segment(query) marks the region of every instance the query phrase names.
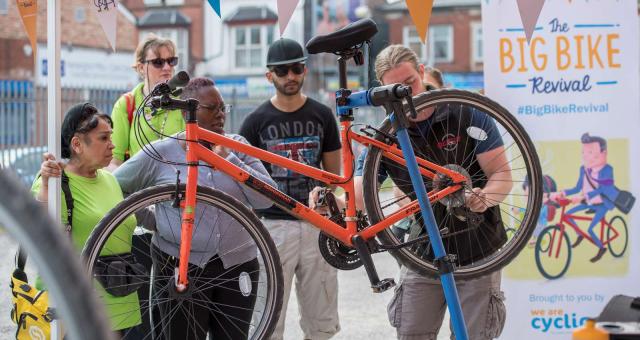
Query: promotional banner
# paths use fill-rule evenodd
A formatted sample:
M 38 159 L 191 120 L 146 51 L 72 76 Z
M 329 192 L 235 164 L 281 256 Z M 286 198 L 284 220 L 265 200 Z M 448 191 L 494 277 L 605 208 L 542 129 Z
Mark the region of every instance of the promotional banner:
M 524 126 L 535 143 L 543 171 L 544 203 L 532 239 L 518 257 L 503 272 L 503 288 L 506 297 L 507 321 L 501 339 L 569 339 L 572 332 L 583 325 L 587 317 L 597 317 L 609 300 L 616 294 L 640 296 L 640 233 L 638 223 L 640 203 L 633 204 L 633 197 L 640 197 L 640 181 L 635 175 L 640 173 L 640 89 L 638 4 L 636 0 L 603 0 L 545 1 L 535 21 L 533 12 L 521 17 L 520 1 L 484 0 L 482 4 L 485 93 L 511 111 Z M 525 33 L 527 25 L 533 30 L 529 42 Z
M 24 26 L 27 34 L 29 38 L 33 53 L 35 57 L 37 46 L 37 0 L 16 0 L 17 6 Z
M 116 38 L 117 16 L 118 10 L 117 8 L 118 4 L 118 0 L 104 0 L 100 1 L 94 0 L 89 0 L 89 6 L 95 13 L 102 28 L 105 33 L 111 47 L 115 52 L 116 42 Z

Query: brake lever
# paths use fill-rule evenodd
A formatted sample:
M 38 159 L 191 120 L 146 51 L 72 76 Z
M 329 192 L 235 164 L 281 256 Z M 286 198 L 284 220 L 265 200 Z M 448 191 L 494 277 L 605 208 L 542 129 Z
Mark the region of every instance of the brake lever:
M 416 119 L 417 117 L 417 113 L 414 105 L 411 96 L 407 96 L 406 98 L 410 111 L 410 118 L 412 119 Z

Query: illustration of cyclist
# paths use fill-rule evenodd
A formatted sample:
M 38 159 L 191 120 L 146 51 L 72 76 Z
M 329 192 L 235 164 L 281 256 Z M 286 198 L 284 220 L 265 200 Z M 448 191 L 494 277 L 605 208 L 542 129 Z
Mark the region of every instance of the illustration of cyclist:
M 580 168 L 579 178 L 575 187 L 570 189 L 566 189 L 552 195 L 553 200 L 563 197 L 574 195 L 570 200 L 578 205 L 569 210 L 566 214 L 570 215 L 580 211 L 586 210 L 586 213 L 594 213 L 593 219 L 589 225 L 588 232 L 594 243 L 599 249 L 597 253 L 590 261 L 595 262 L 601 259 L 606 250 L 602 242 L 593 230 L 605 216 L 608 211 L 614 209 L 614 204 L 611 198 L 615 198 L 618 194 L 618 190 L 614 185 L 613 167 L 607 163 L 607 143 L 605 139 L 601 137 L 588 135 L 590 133 L 586 133 L 581 136 L 583 165 Z M 574 248 L 581 243 L 584 237 L 580 235 L 572 246 Z M 570 220 L 575 223 L 573 219 Z

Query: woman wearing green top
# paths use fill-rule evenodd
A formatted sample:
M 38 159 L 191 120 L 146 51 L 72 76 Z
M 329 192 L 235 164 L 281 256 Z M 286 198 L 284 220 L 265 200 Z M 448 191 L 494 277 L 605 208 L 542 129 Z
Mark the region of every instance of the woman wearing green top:
M 175 44 L 170 40 L 153 35 L 149 35 L 146 39 L 139 44 L 135 53 L 136 60 L 133 67 L 143 81 L 134 88 L 131 92 L 120 97 L 113 107 L 111 117 L 113 121 L 113 143 L 115 147 L 113 151 L 113 158 L 108 169 L 113 170 L 123 163 L 126 158 L 135 155 L 143 146 L 164 136 L 172 135 L 185 129 L 185 123 L 180 110 L 158 110 L 153 116 L 149 108 L 144 109 L 144 117 L 148 123 L 143 122 L 137 123 L 137 109 L 152 89 L 159 83 L 168 81 L 173 75 L 178 61 Z M 132 117 L 128 111 L 133 111 Z
M 67 163 L 60 162 L 51 154 L 45 153 L 39 176 L 33 184 L 32 191 L 38 201 L 45 202 L 48 196 L 48 178 L 53 177 L 60 177 L 63 171 L 69 179 L 69 187 L 73 203 L 71 227 L 71 237 L 76 249 L 80 252 L 93 229 L 103 216 L 123 199 L 122 191 L 115 177 L 109 172 L 102 169 L 109 164 L 113 157 L 114 145 L 111 140 L 112 124 L 110 117 L 98 111 L 92 104 L 86 103 L 73 106 L 66 114 L 62 125 L 61 138 L 62 157 L 68 159 Z M 97 288 L 105 300 L 113 329 L 128 335 L 122 339 L 130 340 L 140 338 L 135 326 L 141 323 L 138 295 L 135 291 L 124 296 L 117 297 L 104 292 L 102 285 L 97 284 Z M 120 241 L 107 246 L 101 255 L 104 256 L 131 253 L 131 243 L 121 242 L 122 238 L 130 241 L 136 224 L 135 218 L 131 217 L 125 223 L 130 228 L 122 228 L 109 238 Z M 64 191 L 61 200 L 63 225 L 69 225 Z

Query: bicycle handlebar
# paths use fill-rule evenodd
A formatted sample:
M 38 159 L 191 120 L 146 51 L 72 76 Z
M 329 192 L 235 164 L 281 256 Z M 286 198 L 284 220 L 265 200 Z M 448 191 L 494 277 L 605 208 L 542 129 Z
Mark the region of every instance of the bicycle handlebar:
M 345 99 L 343 100 L 338 100 L 337 111 L 339 115 L 346 115 L 352 108 L 367 106 L 386 106 L 394 102 L 400 102 L 404 99 L 406 99 L 410 109 L 412 118 L 415 118 L 417 114 L 411 98 L 412 90 L 410 86 L 399 84 L 390 84 L 352 93 L 345 93 L 346 89 L 342 89 L 336 92 L 336 98 Z

